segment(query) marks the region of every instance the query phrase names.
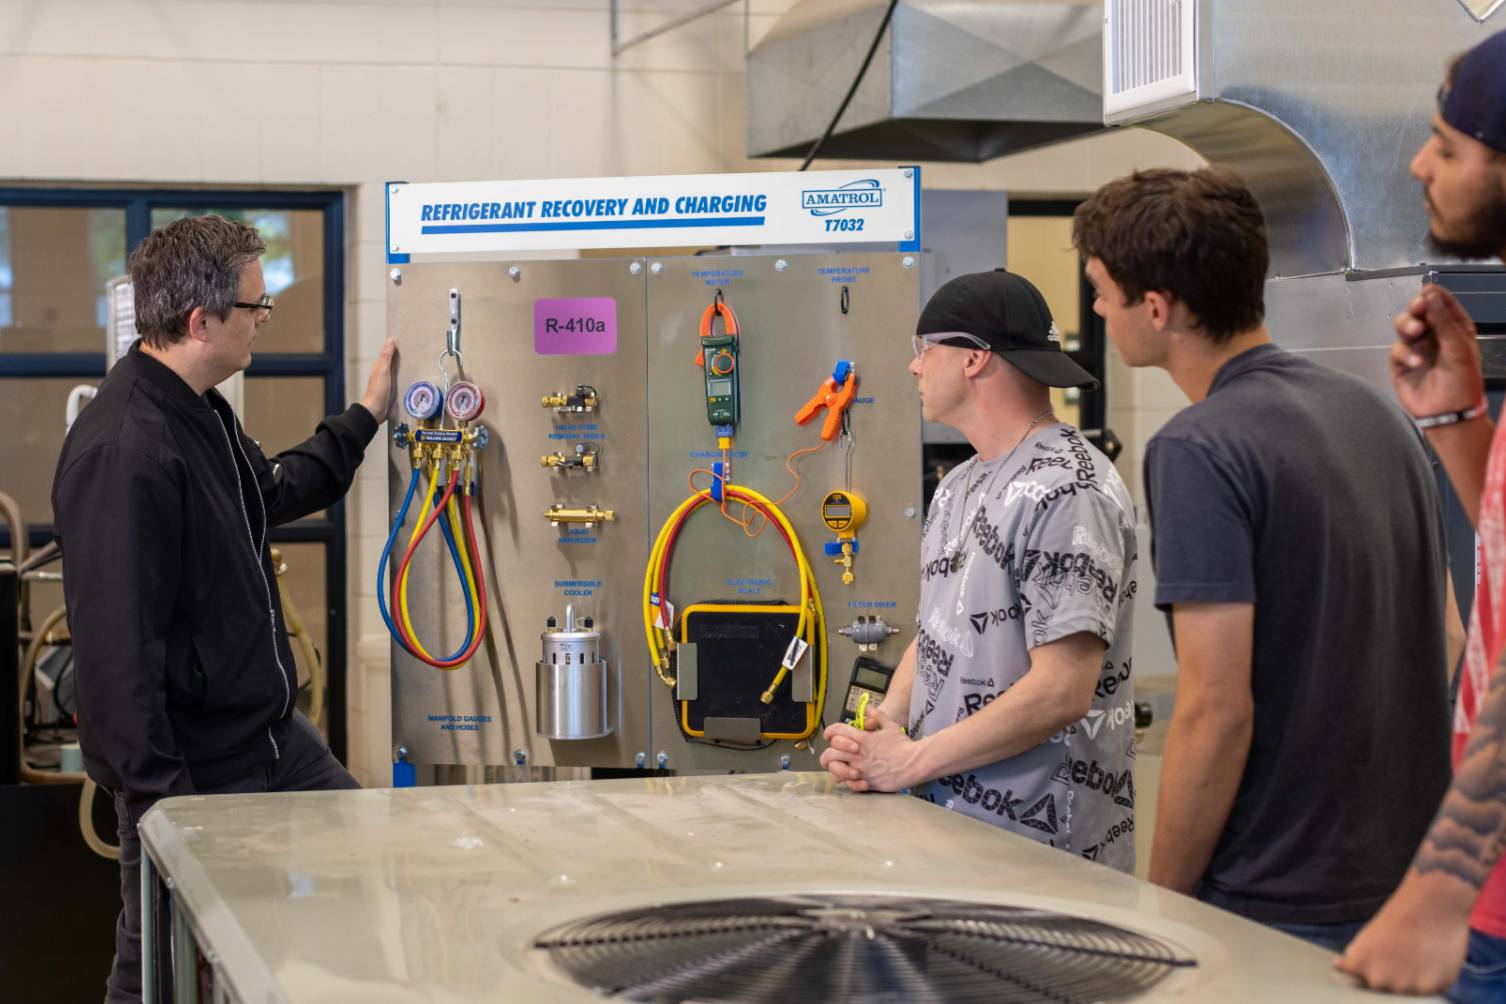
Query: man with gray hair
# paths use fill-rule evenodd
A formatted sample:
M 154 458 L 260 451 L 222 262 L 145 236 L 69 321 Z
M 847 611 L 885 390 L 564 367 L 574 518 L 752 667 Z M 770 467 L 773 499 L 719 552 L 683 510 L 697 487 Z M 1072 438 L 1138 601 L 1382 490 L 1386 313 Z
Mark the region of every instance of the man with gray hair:
M 129 263 L 140 339 L 112 369 L 62 446 L 52 494 L 56 532 L 63 549 L 64 587 L 77 670 L 80 740 L 88 775 L 113 794 L 119 823 L 123 909 L 117 925 L 115 962 L 107 986 L 108 1003 L 140 1000 L 140 846 L 135 826 L 157 799 L 177 795 L 357 788 L 309 721 L 293 707 L 298 682 L 267 540 L 268 528 L 322 510 L 343 496 L 390 403 L 394 346 L 389 339 L 373 368 L 360 403 L 324 420 L 311 438 L 270 460 L 244 431 L 216 385 L 250 365 L 253 340 L 274 309 L 259 260 L 266 247 L 252 227 L 216 216 L 182 219 L 152 233 L 132 252 Z

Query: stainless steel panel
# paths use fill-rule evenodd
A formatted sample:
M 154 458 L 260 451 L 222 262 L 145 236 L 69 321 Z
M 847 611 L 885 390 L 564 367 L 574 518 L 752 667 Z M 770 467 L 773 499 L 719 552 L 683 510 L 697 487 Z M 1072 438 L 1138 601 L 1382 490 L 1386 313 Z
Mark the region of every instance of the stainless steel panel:
M 920 159 L 976 162 L 1101 129 L 1100 4 L 1095 0 L 1016 2 L 1009 0 L 904 0 L 898 7 L 865 78 L 824 149 L 825 156 L 872 159 Z M 752 156 L 801 156 L 823 132 L 854 77 L 883 16 L 886 0 L 806 0 L 789 10 L 748 55 L 748 145 Z
M 493 641 L 468 665 L 449 672 L 430 668 L 393 645 L 393 740 L 420 764 L 515 764 L 520 750 L 527 765 L 619 766 L 656 765 L 662 751 L 670 768 L 766 769 L 793 751 L 786 741 L 758 754 L 686 744 L 677 725 L 673 696 L 652 673 L 643 639 L 641 592 L 645 561 L 663 518 L 690 492 L 686 478 L 716 455 L 716 437 L 706 418 L 702 371 L 693 365 L 700 315 L 720 286 L 742 323 L 741 389 L 744 407 L 732 477 L 777 499 L 793 487 L 784 459 L 794 450 L 818 444 L 820 419 L 798 428 L 792 415 L 820 386 L 839 356 L 856 360 L 861 383 L 853 414 L 852 487 L 871 503 L 852 587 L 842 585 L 838 568 L 823 556 L 819 503 L 826 490 L 843 485 L 845 456 L 836 445 L 795 462 L 806 481 L 783 505 L 816 572 L 828 614 L 830 666 L 827 706 L 834 710 L 857 648 L 835 632 L 860 613 L 884 613 L 892 623 L 909 623 L 916 603 L 920 508 L 919 407 L 906 367 L 918 304 L 918 269 L 886 255 L 670 258 L 653 264 L 613 259 L 522 263 L 515 281 L 504 264 L 427 264 L 404 267 L 401 284 L 389 286 L 389 326 L 401 345 L 399 386 L 434 376 L 453 286 L 462 292 L 466 373 L 487 395 L 492 442 L 482 456 L 481 523 L 493 603 Z M 794 600 L 799 596 L 793 561 L 772 529 L 756 541 L 710 510 L 697 513 L 680 538 L 672 583 L 678 608 L 696 600 Z M 594 740 L 544 740 L 536 732 L 543 713 L 554 723 L 554 707 L 539 707 L 540 631 L 569 604 L 594 619 L 608 673 L 610 735 Z M 533 308 L 537 297 L 610 296 L 617 301 L 618 342 L 611 356 L 548 356 L 533 351 Z M 409 604 L 420 639 L 449 655 L 464 632 L 464 600 L 437 535 L 414 562 Z M 614 509 L 615 519 L 585 532 L 552 529 L 542 513 L 555 502 Z M 538 458 L 575 444 L 575 428 L 601 449 L 596 472 L 544 470 Z M 602 402 L 596 414 L 559 416 L 539 405 L 543 394 L 594 385 Z M 395 513 L 410 476 L 406 453 L 390 447 L 390 497 Z M 808 658 L 790 683 L 798 694 L 814 687 Z M 877 657 L 896 662 L 910 635 L 887 641 Z M 849 287 L 849 314 L 839 309 L 842 286 Z M 557 681 L 546 675 L 541 685 L 552 695 Z
M 450 287 L 462 291 L 465 374 L 482 388 L 489 404 L 481 419 L 495 434 L 481 459 L 480 505 L 488 581 L 495 599 L 490 643 L 467 665 L 449 672 L 427 667 L 394 644 L 392 676 L 393 742 L 407 747 L 414 763 L 512 765 L 520 749 L 529 765 L 631 766 L 650 747 L 639 596 L 646 530 L 644 475 L 647 465 L 644 353 L 645 287 L 626 259 L 523 261 L 515 281 L 506 263 L 405 265 L 400 284 L 388 284 L 388 325 L 402 352 L 397 379 L 400 390 L 416 379 L 436 379 L 435 359 L 444 346 Z M 611 680 L 613 734 L 589 741 L 549 741 L 536 736 L 535 665 L 541 655 L 540 635 L 549 616 L 562 617 L 567 603 L 596 622 Z M 617 303 L 617 348 L 611 355 L 547 356 L 534 353 L 534 301 L 540 297 L 612 297 Z M 464 603 L 437 534 L 425 547 L 412 575 L 414 621 L 422 641 L 451 653 L 464 631 Z M 542 513 L 555 502 L 615 509 L 615 520 L 579 534 L 553 529 Z M 539 404 L 544 393 L 573 390 L 581 382 L 598 388 L 601 406 L 595 414 L 559 416 Z M 599 446 L 600 471 L 553 471 L 540 467 L 540 457 L 582 441 Z M 395 513 L 410 472 L 406 454 L 390 447 L 390 495 Z
M 843 586 L 839 568 L 821 552 L 830 534 L 819 518 L 824 492 L 844 485 L 844 457 L 835 444 L 793 462 L 803 481 L 782 507 L 805 547 L 825 602 L 830 660 L 825 721 L 835 721 L 857 648 L 835 632 L 860 614 L 879 613 L 907 630 L 885 642 L 875 656 L 892 666 L 910 640 L 918 595 L 920 515 L 920 408 L 907 367 L 919 300 L 918 267 L 906 268 L 895 253 L 773 257 L 703 256 L 654 260 L 648 279 L 649 440 L 653 464 L 650 482 L 650 543 L 663 521 L 688 494 L 687 474 L 717 457 L 717 440 L 707 418 L 701 370 L 693 365 L 700 316 L 720 287 L 742 328 L 740 365 L 743 408 L 731 478 L 777 501 L 795 486 L 784 462 L 792 450 L 817 445 L 822 414 L 801 429 L 793 415 L 815 393 L 839 357 L 855 360 L 860 383 L 853 414 L 852 488 L 869 502 L 869 522 L 860 532 L 855 584 Z M 755 541 L 708 506 L 693 515 L 679 537 L 671 581 L 678 610 L 697 600 L 797 601 L 799 593 L 796 565 L 772 528 Z M 795 755 L 795 767 L 816 765 L 814 752 L 796 753 L 786 741 L 758 753 L 721 749 L 685 740 L 678 726 L 673 693 L 656 679 L 651 683 L 654 748 L 667 754 L 671 769 L 759 770 L 777 767 L 781 755 Z M 702 692 L 714 668 L 701 658 L 697 670 Z M 842 286 L 850 289 L 848 314 L 840 310 Z
M 142 844 L 194 917 L 201 942 L 237 999 L 260 1002 L 563 1002 L 601 1000 L 527 963 L 528 946 L 536 935 L 561 922 L 620 908 L 742 895 L 796 895 L 819 891 L 906 893 L 1056 910 L 1124 926 L 1170 942 L 1198 960 L 1139 1000 L 1232 1004 L 1373 1002 L 1378 999 L 1332 973 L 1332 954 L 1256 923 L 913 798 L 848 793 L 823 772 L 176 798 L 164 799 L 140 824 Z

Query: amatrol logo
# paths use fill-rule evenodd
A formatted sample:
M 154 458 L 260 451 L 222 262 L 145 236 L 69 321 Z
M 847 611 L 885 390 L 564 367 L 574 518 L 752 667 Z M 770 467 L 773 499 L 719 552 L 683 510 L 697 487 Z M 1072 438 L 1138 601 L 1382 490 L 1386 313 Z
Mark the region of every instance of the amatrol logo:
M 834 215 L 850 209 L 868 209 L 883 206 L 883 190 L 878 180 L 870 178 L 857 180 L 837 188 L 802 190 L 802 207 L 818 217 Z

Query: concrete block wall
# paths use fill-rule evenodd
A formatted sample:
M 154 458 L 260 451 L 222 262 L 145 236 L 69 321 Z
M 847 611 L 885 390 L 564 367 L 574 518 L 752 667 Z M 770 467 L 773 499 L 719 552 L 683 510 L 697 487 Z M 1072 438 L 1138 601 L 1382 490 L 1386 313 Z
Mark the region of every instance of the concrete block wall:
M 358 395 L 386 330 L 383 182 L 677 173 L 792 169 L 794 161 L 749 161 L 746 155 L 744 53 L 781 15 L 791 0 L 747 0 L 612 58 L 607 0 L 5 0 L 0 15 L 0 184 L 335 187 L 348 193 L 346 352 L 350 395 Z M 386 783 L 390 758 L 387 640 L 374 605 L 375 564 L 386 527 L 384 445 L 378 441 L 353 490 L 350 512 L 349 728 L 351 768 L 364 783 Z M 982 165 L 926 165 L 928 186 L 1003 189 L 1025 196 L 1075 196 L 1135 167 L 1197 165 L 1198 157 L 1170 139 L 1121 130 Z M 1154 375 L 1110 376 L 1115 426 L 1129 447 L 1120 465 L 1135 482 L 1139 446 L 1171 402 Z M 621 33 L 625 39 L 704 5 L 705 0 L 622 0 Z

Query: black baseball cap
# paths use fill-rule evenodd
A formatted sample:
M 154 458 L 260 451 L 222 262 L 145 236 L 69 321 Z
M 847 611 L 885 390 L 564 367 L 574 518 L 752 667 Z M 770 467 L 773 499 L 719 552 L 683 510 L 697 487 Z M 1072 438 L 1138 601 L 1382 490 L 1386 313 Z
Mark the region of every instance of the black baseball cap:
M 1506 31 L 1501 31 L 1480 42 L 1461 57 L 1451 86 L 1446 83 L 1438 95 L 1440 115 L 1448 125 L 1499 152 L 1506 152 Z
M 966 274 L 949 280 L 934 293 L 921 312 L 915 333 L 921 337 L 957 333 L 971 335 L 988 343 L 991 351 L 1030 377 L 1050 387 L 1096 389 L 1100 382 L 1062 351 L 1060 335 L 1044 297 L 1034 285 L 1021 276 L 1001 268 L 988 272 Z M 948 344 L 945 338 L 932 338 L 942 344 Z

